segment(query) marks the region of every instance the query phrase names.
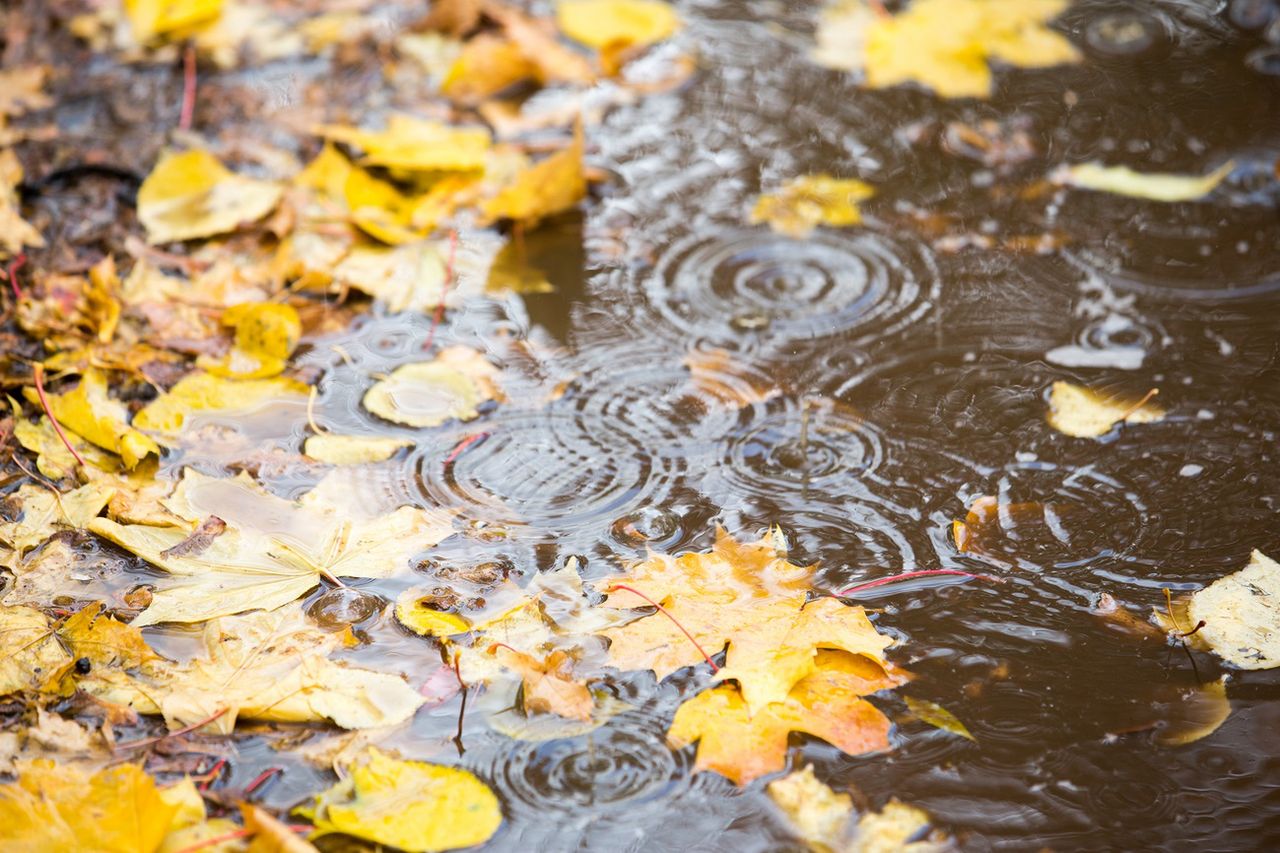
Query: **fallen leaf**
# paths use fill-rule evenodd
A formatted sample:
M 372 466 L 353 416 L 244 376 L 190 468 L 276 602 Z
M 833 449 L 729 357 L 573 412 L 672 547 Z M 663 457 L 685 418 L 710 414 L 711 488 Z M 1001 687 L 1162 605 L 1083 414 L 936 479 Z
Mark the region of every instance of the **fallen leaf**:
M 87 658 L 95 667 L 116 667 L 131 669 L 150 663 L 164 660 L 147 644 L 138 627 L 123 623 L 103 612 L 103 603 L 94 603 L 83 608 L 68 618 L 56 631 L 65 642 L 71 657 L 76 659 Z
M 865 0 L 835 3 L 820 18 L 814 61 L 828 67 L 865 73 L 864 84 L 871 88 L 887 88 L 914 81 L 944 97 L 990 97 L 992 86 L 991 61 L 1023 68 L 1042 68 L 1080 61 L 1080 54 L 1067 38 L 1045 26 L 1068 7 L 1070 0 L 914 0 L 904 11 L 890 16 L 874 10 Z
M 364 163 L 404 171 L 462 171 L 483 169 L 490 142 L 489 131 L 479 127 L 456 127 L 399 113 L 390 116 L 385 131 L 369 131 L 345 126 L 327 125 L 318 130 L 323 137 L 360 148 L 365 152 Z
M 549 26 L 514 7 L 495 0 L 484 0 L 482 7 L 485 14 L 500 24 L 506 36 L 522 50 L 525 56 L 536 67 L 538 80 L 544 85 L 552 83 L 589 84 L 594 81 L 595 75 L 585 57 L 561 44 Z
M 183 378 L 166 393 L 161 395 L 138 412 L 133 423 L 137 428 L 156 432 L 173 437 L 181 431 L 189 416 L 203 412 L 220 412 L 235 413 L 252 411 L 272 403 L 291 398 L 298 399 L 306 396 L 307 387 L 296 380 L 280 377 L 252 380 L 234 380 L 196 371 Z
M 252 833 L 252 840 L 246 853 L 319 853 L 314 846 L 264 809 L 249 803 L 241 803 L 240 807 L 245 829 Z
M 594 707 L 593 696 L 584 683 L 570 675 L 571 659 L 564 651 L 554 651 L 542 659 L 515 650 L 504 645 L 491 645 L 488 652 L 497 656 L 502 665 L 519 673 L 523 681 L 523 706 L 526 714 L 549 713 L 584 722 L 590 721 Z
M 15 498 L 21 510 L 21 518 L 11 522 L 0 521 L 0 541 L 21 554 L 39 545 L 60 529 L 72 529 L 83 528 L 104 509 L 115 491 L 111 487 L 92 483 L 64 494 L 56 494 L 44 486 L 24 485 L 9 499 Z
M 726 663 L 717 674 L 717 680 L 735 679 L 741 687 L 741 695 L 754 715 L 771 703 L 783 702 L 794 684 L 814 672 L 820 647 L 865 656 L 875 667 L 887 666 L 881 654 L 893 641 L 877 632 L 861 607 L 849 607 L 830 597 L 807 602 L 807 584 L 812 568 L 787 563 L 785 543 L 776 529 L 758 542 L 739 543 L 721 528 L 711 553 L 689 553 L 678 557 L 656 554 L 632 567 L 628 575 L 599 581 L 598 588 L 612 591 L 604 605 L 613 608 L 645 607 L 648 601 L 614 585 L 625 584 L 663 607 L 667 613 L 648 613 L 625 625 L 605 630 L 611 662 L 622 669 L 652 669 L 660 680 L 682 667 L 703 661 L 699 646 L 712 656 L 727 646 Z M 685 634 L 686 630 L 698 643 L 697 647 Z
M 619 45 L 650 45 L 671 37 L 681 25 L 679 16 L 670 4 L 656 0 L 561 0 L 556 6 L 557 24 L 565 34 L 576 41 L 601 50 Z
M 924 833 L 933 823 L 932 818 L 920 808 L 891 799 L 880 812 L 868 812 L 859 818 L 849 849 L 850 853 L 937 853 L 956 849 L 952 841 L 946 834 L 936 830 L 924 837 Z
M 55 673 L 71 659 L 57 638 L 44 614 L 33 608 L 22 606 L 0 606 L 0 696 L 40 687 Z
M 1280 565 L 1255 549 L 1244 569 L 1221 578 L 1191 596 L 1186 609 L 1189 624 L 1169 626 L 1181 633 L 1192 630 L 1201 620 L 1205 623 L 1193 635 L 1196 643 L 1210 649 L 1231 665 L 1248 670 L 1272 669 L 1280 665 Z
M 528 59 L 520 46 L 508 38 L 491 33 L 482 33 L 466 42 L 441 83 L 441 93 L 461 104 L 474 105 L 518 83 L 536 77 L 538 67 Z
M 397 620 L 407 628 L 422 636 L 443 638 L 467 633 L 472 629 L 472 622 L 455 614 L 438 609 L 435 605 L 436 599 L 430 595 L 430 589 L 415 587 L 406 590 L 397 597 L 395 612 Z
M 22 65 L 0 70 L 0 127 L 3 127 L 3 118 L 9 116 L 19 116 L 35 110 L 41 110 L 53 105 L 54 100 L 43 91 L 49 77 L 50 67 L 41 65 Z
M 1124 166 L 1108 167 L 1096 162 L 1086 163 L 1059 170 L 1053 177 L 1055 184 L 1161 202 L 1193 201 L 1209 195 L 1235 168 L 1234 161 L 1228 161 L 1203 177 L 1161 173 L 1141 173 Z
M 1121 422 L 1138 424 L 1158 422 L 1164 418 L 1166 412 L 1149 401 L 1150 396 L 1140 400 L 1128 400 L 1105 398 L 1095 391 L 1063 381 L 1053 382 L 1049 400 L 1050 411 L 1047 416 L 1048 425 L 1071 437 L 1099 437 L 1108 433 L 1114 425 Z
M 466 770 L 414 761 L 401 761 L 371 746 L 364 761 L 352 770 L 350 776 L 316 797 L 314 804 L 298 810 L 317 825 L 313 838 L 333 833 L 341 833 L 414 853 L 446 850 L 477 845 L 492 837 L 503 820 L 498 799 L 486 785 Z
M 428 14 L 415 25 L 413 29 L 436 31 L 458 38 L 465 36 L 478 26 L 481 14 L 481 0 L 435 0 L 431 4 Z
M 429 312 L 442 300 L 447 273 L 444 260 L 437 246 L 427 241 L 388 248 L 382 247 L 356 247 L 331 271 L 335 282 L 349 286 L 382 301 L 390 312 L 414 311 Z
M 847 850 L 854 808 L 852 798 L 846 793 L 838 794 L 817 778 L 811 764 L 767 784 L 766 792 L 775 805 L 783 812 L 795 833 L 814 850 L 823 853 L 832 853 Z
M 402 448 L 413 446 L 413 441 L 386 437 L 323 434 L 308 437 L 304 445 L 304 454 L 313 459 L 333 465 L 354 465 L 375 463 L 385 461 L 393 456 Z
M 437 426 L 451 419 L 466 421 L 479 417 L 478 405 L 489 401 L 501 399 L 501 393 L 495 381 L 498 371 L 481 353 L 463 346 L 453 346 L 444 349 L 431 361 L 402 365 L 369 389 L 363 397 L 363 405 L 370 412 L 389 421 L 416 427 Z
M 200 635 L 205 654 L 186 663 L 150 662 L 134 676 L 117 671 L 93 672 L 79 682 L 81 688 L 110 702 L 125 705 L 142 714 L 161 714 L 173 729 L 208 719 L 222 709 L 226 712 L 203 727 L 207 732 L 231 733 L 238 718 L 283 722 L 329 721 L 348 729 L 393 725 L 409 720 L 424 701 L 400 676 L 347 665 L 327 659 L 342 643 L 341 633 L 323 631 L 308 620 L 299 607 L 212 619 Z
M 20 200 L 17 193 L 17 187 L 23 180 L 23 169 L 12 149 L 0 149 L 0 258 L 21 252 L 24 247 L 42 247 L 46 244 L 39 231 L 23 219 L 20 212 Z
M 108 378 L 104 372 L 91 368 L 83 373 L 76 388 L 63 394 L 47 394 L 48 405 L 53 415 L 62 426 L 95 445 L 120 456 L 127 468 L 134 468 L 150 454 L 159 455 L 159 447 L 153 439 L 128 424 L 129 414 L 124 404 L 108 395 Z M 38 392 L 33 388 L 25 391 L 30 402 L 39 402 Z
M 751 223 L 768 223 L 775 232 L 796 238 L 805 238 L 817 226 L 845 227 L 859 224 L 862 218 L 858 203 L 874 196 L 874 188 L 858 180 L 834 178 L 824 174 L 794 178 L 774 193 L 760 196 L 751 213 Z
M 181 153 L 165 152 L 140 187 L 137 198 L 138 218 L 146 230 L 148 241 L 153 244 L 209 237 L 233 231 L 241 225 L 259 220 L 276 208 L 284 189 L 275 183 L 243 177 L 230 172 L 212 155 L 200 149 Z
M 1155 737 L 1156 742 L 1164 746 L 1182 746 L 1199 740 L 1215 732 L 1229 716 L 1231 709 L 1226 693 L 1225 680 L 1220 679 L 1185 690 L 1178 690 L 1176 700 L 1165 705 Z
M 261 379 L 276 376 L 283 371 L 301 336 L 302 327 L 298 312 L 290 305 L 278 303 L 241 303 L 228 308 L 222 313 L 221 323 L 235 328 L 235 345 L 227 355 L 219 359 L 203 358 L 198 361 L 199 366 L 213 375 L 237 379 Z
M 575 127 L 573 143 L 566 148 L 548 157 L 517 174 L 513 182 L 506 186 L 494 197 L 484 203 L 482 211 L 486 220 L 510 219 L 529 224 L 573 208 L 586 196 L 586 180 L 583 165 L 584 138 L 580 121 Z
M 903 695 L 903 699 L 911 713 L 919 719 L 931 726 L 957 735 L 976 742 L 976 738 L 972 735 L 965 725 L 949 711 L 940 705 L 931 701 Z
M 818 665 L 789 691 L 782 702 L 771 702 L 752 713 L 737 687 L 725 684 L 686 700 L 676 712 L 667 740 L 676 749 L 698 741 L 695 771 L 715 770 L 740 786 L 785 767 L 789 733 L 803 732 L 825 740 L 848 754 L 857 755 L 888 749 L 889 720 L 862 697 L 872 687 L 893 686 L 876 664 L 862 657 L 841 652 L 819 652 Z
M 222 12 L 223 0 L 124 0 L 124 9 L 131 27 L 134 38 L 143 43 L 212 23 Z

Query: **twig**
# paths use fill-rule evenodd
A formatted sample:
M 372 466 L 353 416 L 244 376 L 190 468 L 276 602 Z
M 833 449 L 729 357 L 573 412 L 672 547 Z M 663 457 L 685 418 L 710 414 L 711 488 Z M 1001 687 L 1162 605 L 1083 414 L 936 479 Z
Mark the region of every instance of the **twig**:
M 130 749 L 157 743 L 167 739 L 183 735 L 200 728 L 220 718 L 228 712 L 229 708 L 222 708 L 208 718 L 189 725 L 178 730 L 170 732 L 165 735 L 126 743 L 119 743 L 114 746 L 115 749 Z
M 193 118 L 195 105 L 197 81 L 196 54 L 194 45 L 187 45 L 184 54 L 183 94 L 179 125 L 180 130 L 185 131 L 190 129 Z
M 450 233 L 450 245 L 444 280 L 441 289 L 441 294 L 433 315 L 432 323 L 425 341 L 422 347 L 424 351 L 429 350 L 433 341 L 435 333 L 443 318 L 445 310 L 445 303 L 449 288 L 453 282 L 458 238 L 457 230 L 453 229 Z
M 691 642 L 711 667 L 714 673 L 718 673 L 720 669 L 699 643 L 685 627 L 661 605 L 644 594 L 629 586 L 620 584 L 614 584 L 605 591 L 610 593 L 619 589 L 631 592 L 643 599 L 672 621 L 676 626 Z
M 33 365 L 33 374 L 38 396 L 44 411 L 62 442 L 82 468 L 87 466 L 84 460 L 68 439 L 49 405 L 43 385 L 43 365 L 38 362 Z
M 908 572 L 870 581 L 847 588 L 836 594 L 841 597 L 846 597 L 853 593 L 863 590 L 917 577 L 950 575 L 983 580 L 995 583 L 1004 583 L 1003 579 L 989 575 L 972 573 L 958 570 L 940 569 L 938 570 L 925 570 Z

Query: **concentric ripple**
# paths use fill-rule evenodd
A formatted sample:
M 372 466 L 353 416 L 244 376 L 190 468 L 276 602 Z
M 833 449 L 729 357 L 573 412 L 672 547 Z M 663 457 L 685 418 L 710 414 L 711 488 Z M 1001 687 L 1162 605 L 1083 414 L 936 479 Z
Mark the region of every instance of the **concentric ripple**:
M 660 457 L 639 437 L 623 429 L 592 424 L 572 414 L 550 410 L 538 412 L 500 412 L 459 439 L 449 454 L 419 453 L 414 461 L 417 484 L 434 505 L 459 509 L 467 517 L 528 525 L 546 532 L 561 532 L 598 524 L 603 531 L 613 519 L 637 507 L 660 502 L 671 478 L 683 465 L 682 460 Z
M 852 342 L 891 333 L 919 319 L 930 309 L 939 285 L 931 255 L 922 246 L 900 243 L 869 231 L 845 234 L 816 233 L 805 240 L 794 240 L 763 229 L 728 229 L 701 233 L 675 243 L 664 254 L 643 287 L 650 304 L 673 329 L 685 335 L 747 347 L 762 337 L 777 347 L 857 330 Z

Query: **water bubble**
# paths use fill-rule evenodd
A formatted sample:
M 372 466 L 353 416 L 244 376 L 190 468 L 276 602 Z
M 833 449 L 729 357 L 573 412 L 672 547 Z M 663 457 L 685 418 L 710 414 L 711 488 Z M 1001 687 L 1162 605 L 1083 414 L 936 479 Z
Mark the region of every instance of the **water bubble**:
M 338 630 L 374 619 L 382 612 L 388 601 L 376 594 L 348 587 L 326 590 L 308 605 L 306 612 L 319 626 L 327 630 Z

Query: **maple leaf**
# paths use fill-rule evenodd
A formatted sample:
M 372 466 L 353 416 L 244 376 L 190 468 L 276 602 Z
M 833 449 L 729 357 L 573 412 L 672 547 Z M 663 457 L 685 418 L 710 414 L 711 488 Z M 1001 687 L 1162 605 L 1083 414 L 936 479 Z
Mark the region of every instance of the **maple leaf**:
M 523 705 L 526 713 L 551 712 L 570 719 L 589 721 L 594 707 L 594 699 L 584 683 L 572 677 L 569 671 L 572 658 L 562 650 L 554 651 L 542 659 L 516 651 L 504 645 L 489 646 L 489 653 L 497 656 L 502 665 L 519 673 L 523 681 Z
M 167 572 L 173 577 L 158 584 L 150 605 L 133 621 L 136 626 L 168 621 L 196 622 L 258 608 L 271 609 L 283 606 L 315 587 L 323 577 L 387 577 L 407 568 L 409 557 L 453 533 L 448 516 L 406 506 L 373 519 L 351 518 L 339 508 L 319 500 L 289 502 L 239 480 L 217 480 L 187 469 L 182 482 L 165 504 L 172 511 L 193 523 L 213 515 L 225 520 L 227 528 L 200 553 L 182 554 L 171 550 L 185 541 L 190 531 L 184 528 L 122 525 L 105 518 L 95 519 L 88 528 Z
M 711 553 L 674 556 L 656 554 L 633 567 L 628 575 L 598 582 L 605 591 L 622 583 L 665 608 L 666 614 L 647 614 L 628 624 L 601 632 L 610 642 L 609 656 L 614 664 L 625 669 L 653 669 L 659 679 L 704 659 L 699 647 L 713 655 L 727 646 L 726 664 L 717 674 L 718 680 L 737 679 L 746 703 L 753 713 L 772 703 L 782 701 L 796 682 L 813 672 L 819 648 L 842 649 L 884 666 L 882 652 L 893 640 L 877 633 L 861 607 L 849 607 L 830 597 L 806 603 L 810 568 L 789 564 L 782 535 L 776 529 L 755 543 L 739 543 L 721 528 Z M 610 593 L 606 606 L 615 608 L 641 606 L 646 603 L 625 589 Z M 698 642 L 692 644 L 677 623 Z
M 888 749 L 889 720 L 861 696 L 896 685 L 899 680 L 865 657 L 841 652 L 819 651 L 814 669 L 791 689 L 781 702 L 773 702 L 753 711 L 735 685 L 721 685 L 687 700 L 678 708 L 667 737 L 674 749 L 698 742 L 695 769 L 717 771 L 741 786 L 785 766 L 789 732 L 803 732 L 820 738 L 852 755 Z
M 159 455 L 159 448 L 154 440 L 130 425 L 128 411 L 124 404 L 108 395 L 108 376 L 101 370 L 90 368 L 83 373 L 77 386 L 64 394 L 47 394 L 48 405 L 54 416 L 62 426 L 95 445 L 120 456 L 127 468 L 134 468 L 150 454 Z M 31 402 L 40 402 L 36 389 L 26 389 L 26 395 Z
M 184 663 L 147 662 L 135 676 L 118 671 L 93 672 L 79 682 L 82 689 L 108 701 L 127 706 L 142 714 L 162 714 L 173 729 L 224 713 L 203 727 L 209 731 L 229 734 L 238 718 L 285 722 L 331 721 L 345 728 L 365 728 L 398 724 L 410 718 L 424 700 L 399 676 L 329 661 L 327 655 L 344 643 L 342 633 L 320 631 L 297 607 L 210 620 L 201 635 L 205 655 Z
M 58 494 L 43 486 L 22 485 L 15 496 L 22 512 L 20 519 L 10 522 L 0 522 L 0 541 L 20 553 L 24 553 L 40 544 L 59 529 L 84 527 L 101 512 L 115 493 L 114 487 L 91 483 L 64 494 Z
M 415 761 L 402 761 L 372 747 L 346 779 L 316 796 L 314 804 L 297 810 L 317 825 L 312 838 L 337 832 L 415 853 L 480 845 L 495 833 L 503 820 L 497 796 L 482 782 L 467 770 Z

